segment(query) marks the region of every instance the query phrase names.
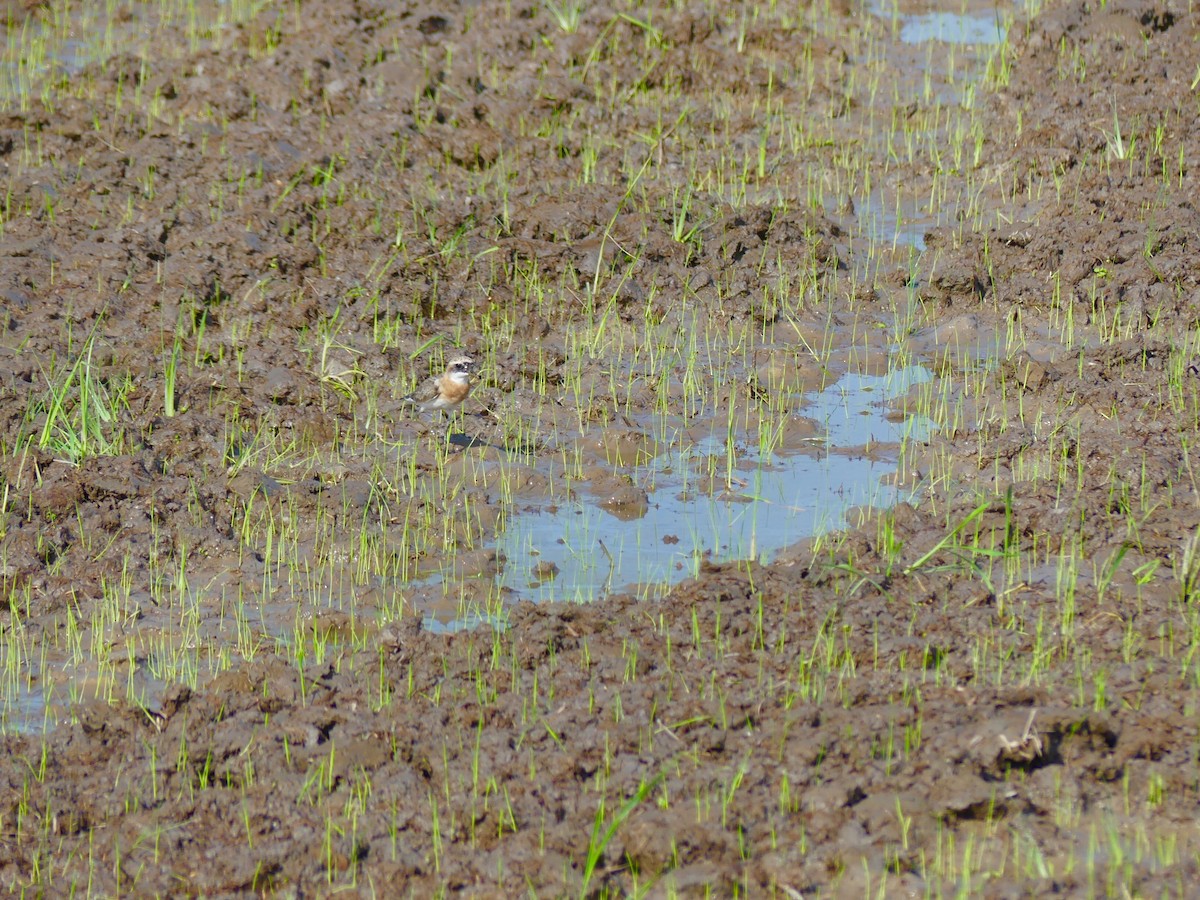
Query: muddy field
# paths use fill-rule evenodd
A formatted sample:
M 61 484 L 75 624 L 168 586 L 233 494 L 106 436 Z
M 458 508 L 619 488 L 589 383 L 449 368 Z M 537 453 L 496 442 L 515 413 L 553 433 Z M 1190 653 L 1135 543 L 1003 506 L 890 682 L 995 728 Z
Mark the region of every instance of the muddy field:
M 10 3 L 0 136 L 0 491 L 1 889 L 28 896 L 878 896 L 1183 895 L 1200 879 L 1200 491 L 1194 470 L 1200 431 L 1196 189 L 1200 150 L 1196 15 L 1182 2 L 1057 3 L 1039 11 L 967 9 L 972 38 L 923 36 L 939 9 L 922 4 L 327 3 L 240 5 L 116 4 L 111 15 Z M 672 586 L 615 588 L 592 602 L 531 602 L 496 584 L 508 561 L 495 544 L 509 523 L 577 501 L 635 523 L 654 501 L 642 467 L 682 443 L 709 448 L 679 500 L 730 496 L 743 508 L 752 461 L 818 457 L 800 398 L 848 373 L 885 371 L 919 365 L 935 377 L 888 407 L 891 419 L 931 421 L 926 438 L 854 452 L 896 462 L 906 503 L 846 513 L 853 526 L 767 552 L 753 546 L 695 558 Z M 456 417 L 414 413 L 401 398 L 460 351 L 479 362 L 478 385 Z

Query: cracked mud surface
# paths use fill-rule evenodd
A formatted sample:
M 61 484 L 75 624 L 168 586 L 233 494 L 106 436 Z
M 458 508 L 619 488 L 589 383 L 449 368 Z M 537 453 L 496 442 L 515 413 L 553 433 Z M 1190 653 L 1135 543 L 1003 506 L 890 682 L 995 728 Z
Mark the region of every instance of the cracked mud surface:
M 1003 224 L 944 223 L 928 233 L 923 254 L 864 257 L 854 238 L 854 189 L 832 185 L 822 204 L 805 200 L 828 154 L 850 145 L 879 161 L 853 27 L 874 28 L 843 3 L 783 25 L 742 14 L 655 11 L 652 48 L 645 22 L 594 6 L 570 35 L 538 4 L 330 4 L 318 0 L 227 28 L 219 45 L 151 61 L 120 53 L 86 70 L 94 92 L 0 113 L 8 209 L 0 246 L 0 560 L 6 693 L 39 697 L 48 680 L 76 686 L 58 727 L 10 729 L 0 743 L 0 885 L 99 895 L 476 895 L 885 895 L 1180 892 L 1198 876 L 1197 573 L 1197 277 L 1195 15 L 1176 2 L 1058 3 L 1014 32 L 1011 80 L 980 94 L 982 210 L 1004 210 Z M 679 382 L 648 377 L 645 361 L 585 354 L 575 334 L 596 318 L 591 289 L 612 300 L 607 334 L 769 322 L 706 407 L 746 403 L 746 378 L 819 379 L 802 347 L 826 334 L 854 349 L 824 365 L 865 369 L 895 341 L 896 297 L 915 297 L 921 312 L 898 340 L 948 385 L 973 385 L 963 416 L 903 460 L 917 496 L 841 535 L 785 549 L 770 563 L 709 562 L 657 601 L 616 594 L 587 605 L 509 603 L 505 627 L 434 634 L 419 624 L 436 606 L 396 574 L 427 572 L 431 554 L 407 544 L 397 523 L 443 518 L 464 592 L 482 590 L 501 561 L 488 546 L 513 506 L 554 496 L 566 447 L 592 446 L 578 490 L 636 516 L 642 497 L 612 462 L 658 408 L 688 403 Z M 753 159 L 767 91 L 780 106 L 807 107 L 828 129 L 792 146 L 789 170 L 751 177 L 735 203 L 713 184 L 696 188 L 690 235 L 673 231 L 679 188 L 716 133 Z M 48 386 L 93 335 L 89 363 L 120 409 L 106 449 L 71 461 L 39 444 Z M 489 362 L 460 424 L 478 443 L 438 456 L 438 423 L 407 417 L 397 401 L 452 342 Z M 797 290 L 810 316 L 786 322 L 768 296 L 801 261 L 817 280 Z M 888 177 L 927 187 L 934 173 L 891 156 Z M 489 480 L 514 456 L 522 473 L 509 500 Z M 1119 120 L 1137 137 L 1128 159 L 1111 159 Z M 166 361 L 177 346 L 182 360 L 168 417 Z M 619 825 L 588 868 L 596 821 Z M 195 670 L 161 678 L 168 660 L 191 658 Z M 618 409 L 606 393 L 614 377 L 629 384 Z M 594 138 L 594 177 L 578 175 Z

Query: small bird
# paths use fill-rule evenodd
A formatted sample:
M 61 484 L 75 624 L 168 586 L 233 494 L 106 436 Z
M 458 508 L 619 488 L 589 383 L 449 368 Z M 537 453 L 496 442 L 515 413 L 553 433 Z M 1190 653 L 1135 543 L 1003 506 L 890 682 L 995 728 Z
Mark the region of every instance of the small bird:
M 441 375 L 428 380 L 412 393 L 403 398 L 403 402 L 415 404 L 421 412 L 441 409 L 451 411 L 460 405 L 470 394 L 472 388 L 471 377 L 475 364 L 473 359 L 464 355 L 450 358 L 445 372 Z

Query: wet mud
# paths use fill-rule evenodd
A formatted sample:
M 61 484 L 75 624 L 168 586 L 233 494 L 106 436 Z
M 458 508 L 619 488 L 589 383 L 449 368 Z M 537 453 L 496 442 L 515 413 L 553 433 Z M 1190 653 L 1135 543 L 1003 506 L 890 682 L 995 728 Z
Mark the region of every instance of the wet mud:
M 0 758 L 0 884 L 13 893 L 160 896 L 839 896 L 1181 894 L 1198 878 L 1200 493 L 1194 471 L 1200 416 L 1195 13 L 1179 2 L 1058 3 L 1011 27 L 1003 78 L 978 76 L 978 140 L 943 173 L 874 134 L 877 119 L 920 118 L 934 143 L 950 76 L 921 71 L 953 45 L 906 45 L 892 16 L 837 2 L 777 15 L 740 2 L 696 10 L 590 5 L 570 30 L 542 3 L 395 4 L 312 0 L 220 25 L 189 46 L 186 20 L 144 8 L 115 27 L 185 50 L 120 52 L 63 66 L 53 96 L 0 111 L 5 210 L 0 248 L 0 582 L 5 708 Z M 815 428 L 803 412 L 762 405 L 775 392 L 798 397 L 849 373 L 882 374 L 897 354 L 928 370 L 953 414 L 893 454 L 906 500 L 886 509 L 851 509 L 847 527 L 751 560 L 695 558 L 687 576 L 650 597 L 617 584 L 592 602 L 534 602 L 494 591 L 507 562 L 495 543 L 511 518 L 578 501 L 636 522 L 654 496 L 628 471 L 657 457 L 663 430 L 696 440 L 726 428 L 753 446 L 760 422 L 783 414 L 782 453 L 806 453 Z M 823 183 L 835 157 L 854 152 L 884 189 L 930 194 L 948 178 L 977 184 L 972 206 L 923 217 L 918 236 L 866 250 L 867 186 Z M 483 360 L 480 382 L 458 416 L 414 415 L 401 398 L 455 349 Z M 641 334 L 754 336 L 692 347 L 694 364 L 729 374 L 695 394 L 685 376 L 687 352 L 665 365 L 628 350 Z M 813 131 L 785 138 L 762 124 L 779 108 L 808 110 Z M 738 181 L 688 185 L 734 147 Z M 720 462 L 691 488 L 708 497 L 737 487 Z M 558 565 L 532 561 L 530 581 L 553 586 Z M 985 52 L 958 46 L 958 76 Z

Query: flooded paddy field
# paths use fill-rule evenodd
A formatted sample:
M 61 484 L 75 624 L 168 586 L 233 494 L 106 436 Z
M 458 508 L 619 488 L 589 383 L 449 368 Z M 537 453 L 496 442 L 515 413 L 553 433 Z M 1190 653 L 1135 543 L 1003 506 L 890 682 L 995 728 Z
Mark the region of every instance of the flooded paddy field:
M 1198 877 L 1200 500 L 1193 450 L 1200 436 L 1196 181 L 1200 154 L 1195 12 L 1181 3 L 638 3 L 116 2 L 101 6 L 8 4 L 0 92 L 0 885 L 11 894 L 116 896 L 980 896 L 1181 894 Z M 453 412 L 419 412 L 403 398 L 460 354 L 476 364 L 472 394 Z

